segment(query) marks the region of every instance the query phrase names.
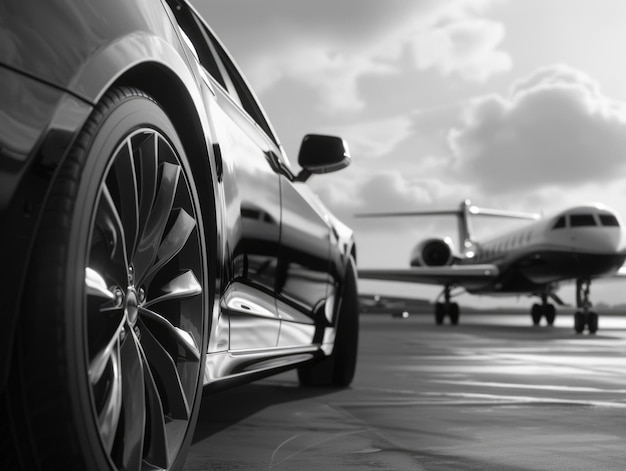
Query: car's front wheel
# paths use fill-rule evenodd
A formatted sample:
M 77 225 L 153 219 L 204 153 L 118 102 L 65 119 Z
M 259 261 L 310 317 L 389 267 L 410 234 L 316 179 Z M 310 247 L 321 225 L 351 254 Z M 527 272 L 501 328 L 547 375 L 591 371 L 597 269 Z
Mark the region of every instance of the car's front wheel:
M 185 151 L 172 122 L 155 101 L 134 88 L 118 88 L 105 95 L 93 112 L 58 173 L 48 198 L 32 259 L 18 341 L 10 397 L 18 406 L 12 414 L 24 469 L 74 469 L 105 470 L 180 469 L 191 439 L 200 399 L 208 326 L 205 314 L 211 301 L 202 218 L 197 193 Z

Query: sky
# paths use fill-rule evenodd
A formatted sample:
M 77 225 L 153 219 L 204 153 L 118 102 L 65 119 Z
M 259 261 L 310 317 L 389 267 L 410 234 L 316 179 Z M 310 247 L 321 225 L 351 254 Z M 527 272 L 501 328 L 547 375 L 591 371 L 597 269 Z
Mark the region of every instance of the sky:
M 456 236 L 455 220 L 440 218 L 356 219 L 354 214 L 366 211 L 407 211 L 456 208 L 465 198 L 482 207 L 548 214 L 578 203 L 600 202 L 616 210 L 626 223 L 626 67 L 622 65 L 626 3 L 615 0 L 238 0 L 194 0 L 194 4 L 231 53 L 257 95 L 295 169 L 301 137 L 310 132 L 342 136 L 348 143 L 353 157 L 351 167 L 336 173 L 312 177 L 309 183 L 325 204 L 356 232 L 359 268 L 408 267 L 409 253 L 420 240 L 430 237 Z M 361 291 L 435 298 L 438 288 L 361 281 Z M 592 286 L 592 301 L 612 304 L 626 301 L 624 285 L 606 281 Z M 502 225 L 492 219 L 473 219 L 476 238 L 487 237 Z M 568 302 L 575 302 L 570 287 L 564 286 L 559 294 Z M 483 298 L 464 298 L 460 302 L 484 302 Z M 524 297 L 506 304 L 535 302 Z

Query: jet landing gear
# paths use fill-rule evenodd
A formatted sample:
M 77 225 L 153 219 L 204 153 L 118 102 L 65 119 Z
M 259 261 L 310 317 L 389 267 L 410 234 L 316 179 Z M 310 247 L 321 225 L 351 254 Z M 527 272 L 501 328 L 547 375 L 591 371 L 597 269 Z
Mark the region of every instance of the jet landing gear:
M 435 321 L 437 325 L 443 324 L 445 317 L 448 316 L 452 325 L 457 325 L 459 320 L 460 312 L 458 303 L 454 302 L 450 302 L 451 297 L 450 292 L 450 287 L 446 286 L 442 294 L 444 295 L 444 302 L 436 302 L 435 307 Z
M 548 295 L 543 293 L 541 296 L 542 303 L 540 304 L 534 303 L 531 309 L 531 314 L 533 325 L 538 326 L 540 323 L 542 317 L 545 317 L 546 321 L 549 326 L 552 326 L 555 320 L 556 316 L 556 310 L 555 306 L 547 301 Z
M 588 279 L 578 279 L 576 283 L 576 294 L 577 308 L 580 309 L 575 312 L 574 319 L 574 326 L 576 333 L 582 333 L 587 326 L 590 334 L 595 334 L 598 328 L 598 314 L 591 310 L 592 304 L 589 299 L 591 281 Z

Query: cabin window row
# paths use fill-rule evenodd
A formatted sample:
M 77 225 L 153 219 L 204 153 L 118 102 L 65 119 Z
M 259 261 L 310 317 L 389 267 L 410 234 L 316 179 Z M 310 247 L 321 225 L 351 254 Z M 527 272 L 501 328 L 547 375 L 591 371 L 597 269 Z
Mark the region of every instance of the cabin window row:
M 532 237 L 532 231 L 528 231 L 517 236 L 504 240 L 490 244 L 482 249 L 478 257 L 479 260 L 489 259 L 507 251 L 529 243 Z

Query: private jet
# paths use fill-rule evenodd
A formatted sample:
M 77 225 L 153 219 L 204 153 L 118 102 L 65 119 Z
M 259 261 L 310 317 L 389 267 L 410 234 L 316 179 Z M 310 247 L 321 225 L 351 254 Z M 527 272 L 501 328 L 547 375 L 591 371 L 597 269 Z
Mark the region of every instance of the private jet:
M 533 304 L 531 314 L 533 325 L 539 325 L 544 317 L 548 326 L 552 325 L 556 317 L 556 308 L 549 300 L 565 305 L 556 293 L 560 283 L 574 281 L 576 285 L 576 311 L 574 315 L 574 328 L 577 333 L 583 333 L 586 327 L 591 334 L 598 330 L 598 313 L 592 310 L 590 299 L 590 288 L 592 280 L 616 274 L 626 259 L 626 251 L 620 249 L 622 235 L 619 217 L 614 211 L 601 204 L 587 204 L 568 208 L 548 217 L 542 217 L 537 214 L 505 211 L 477 207 L 465 199 L 458 209 L 409 212 L 363 213 L 355 217 L 392 217 L 452 215 L 457 217 L 459 246 L 456 252 L 450 238 L 429 238 L 418 243 L 410 254 L 410 269 L 359 269 L 359 278 L 441 285 L 444 289 L 435 304 L 435 323 L 442 324 L 447 316 L 453 325 L 458 323 L 460 314 L 459 304 L 452 302 L 453 290 L 460 289 L 464 292 L 481 295 L 515 295 L 526 294 L 538 297 L 541 302 Z M 471 235 L 470 215 L 523 219 L 533 221 L 482 242 L 475 241 Z

